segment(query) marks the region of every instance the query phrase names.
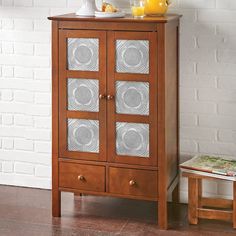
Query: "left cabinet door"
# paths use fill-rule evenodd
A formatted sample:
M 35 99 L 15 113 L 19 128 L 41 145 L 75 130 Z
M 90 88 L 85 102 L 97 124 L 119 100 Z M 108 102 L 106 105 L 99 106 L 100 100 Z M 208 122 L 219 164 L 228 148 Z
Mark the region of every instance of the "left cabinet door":
M 59 137 L 60 157 L 87 160 L 106 161 L 106 73 L 106 32 L 102 31 L 72 30 L 60 30 L 59 37 L 59 125 Z

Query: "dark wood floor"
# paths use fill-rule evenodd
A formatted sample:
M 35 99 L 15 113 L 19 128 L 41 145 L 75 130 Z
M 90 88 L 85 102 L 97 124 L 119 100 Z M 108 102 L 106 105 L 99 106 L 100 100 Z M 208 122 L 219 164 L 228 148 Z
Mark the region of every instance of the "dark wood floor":
M 62 218 L 51 218 L 51 191 L 43 190 L 14 187 L 0 186 L 0 236 L 48 236 L 50 235 L 57 236 L 61 235 L 66 236 L 114 236 L 143 236 L 162 235 L 170 236 L 174 235 L 193 236 L 207 235 L 222 236 L 235 236 L 236 232 L 232 228 L 231 223 L 202 220 L 198 226 L 189 226 L 187 222 L 187 205 L 175 204 L 169 204 L 169 212 L 171 225 L 171 229 L 167 231 L 163 231 L 159 230 L 156 224 L 156 203 L 151 202 L 102 197 L 84 196 L 74 198 L 73 194 L 67 193 L 63 193 L 62 198 Z

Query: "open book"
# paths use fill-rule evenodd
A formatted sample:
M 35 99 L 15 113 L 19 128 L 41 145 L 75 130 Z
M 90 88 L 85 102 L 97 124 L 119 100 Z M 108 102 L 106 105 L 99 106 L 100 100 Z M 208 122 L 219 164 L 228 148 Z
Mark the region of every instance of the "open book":
M 189 160 L 181 164 L 180 163 L 180 168 L 186 172 L 198 174 L 213 177 L 229 180 L 236 181 L 236 159 L 231 158 L 219 157 L 204 155 L 200 155 L 202 156 L 196 156 Z

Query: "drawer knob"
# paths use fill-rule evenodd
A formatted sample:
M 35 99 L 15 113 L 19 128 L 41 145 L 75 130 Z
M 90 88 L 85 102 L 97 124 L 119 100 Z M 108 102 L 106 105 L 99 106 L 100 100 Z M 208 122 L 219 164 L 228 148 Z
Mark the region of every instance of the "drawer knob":
M 106 98 L 106 95 L 104 94 L 100 94 L 99 97 L 100 101 L 101 100 Z
M 108 95 L 107 98 L 109 100 L 113 100 L 114 98 L 114 96 L 112 95 Z
M 134 180 L 130 180 L 129 183 L 130 186 L 132 186 L 136 185 L 136 182 Z
M 83 181 L 85 180 L 85 177 L 83 175 L 79 175 L 78 178 L 78 180 Z

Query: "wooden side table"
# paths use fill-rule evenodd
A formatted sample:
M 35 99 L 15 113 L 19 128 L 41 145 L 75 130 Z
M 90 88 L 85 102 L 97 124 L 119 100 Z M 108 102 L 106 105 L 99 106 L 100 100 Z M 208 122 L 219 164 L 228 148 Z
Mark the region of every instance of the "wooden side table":
M 233 222 L 233 228 L 236 229 L 236 182 L 233 180 L 233 200 L 230 200 L 218 198 L 208 198 L 202 196 L 202 180 L 205 179 L 210 180 L 221 179 L 219 175 L 219 178 L 205 176 L 184 172 L 183 171 L 182 176 L 188 178 L 188 196 L 189 200 L 188 211 L 188 219 L 190 224 L 198 224 L 198 219 L 211 219 L 229 221 Z

